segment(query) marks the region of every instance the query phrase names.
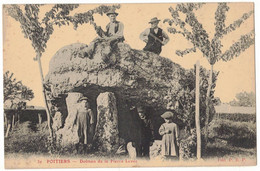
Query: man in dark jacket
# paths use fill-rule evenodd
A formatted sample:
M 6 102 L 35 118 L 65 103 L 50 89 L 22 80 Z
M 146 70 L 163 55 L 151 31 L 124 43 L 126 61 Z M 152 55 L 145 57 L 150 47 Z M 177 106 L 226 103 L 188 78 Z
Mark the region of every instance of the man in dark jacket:
M 168 35 L 160 28 L 159 29 L 158 24 L 160 20 L 156 17 L 153 17 L 149 23 L 151 24 L 151 28 L 146 29 L 145 31 L 140 34 L 140 39 L 144 41 L 146 44 L 146 45 L 143 50 L 153 52 L 159 55 L 160 54 L 162 50 L 162 46 L 166 45 L 168 43 L 169 39 Z
M 143 157 L 147 159 L 149 159 L 149 149 L 151 145 L 152 147 L 154 140 L 154 131 L 153 126 L 151 122 L 151 119 L 147 116 L 143 107 L 138 107 L 137 109 L 138 115 L 134 120 L 134 125 L 136 130 L 134 130 L 134 136 L 133 145 L 136 149 L 136 157 Z

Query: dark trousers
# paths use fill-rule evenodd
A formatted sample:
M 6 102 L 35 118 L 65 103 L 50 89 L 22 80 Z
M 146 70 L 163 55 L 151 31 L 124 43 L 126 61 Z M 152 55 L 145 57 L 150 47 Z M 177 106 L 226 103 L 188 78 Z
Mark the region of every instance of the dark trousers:
M 144 158 L 149 159 L 149 150 L 150 146 L 149 145 L 149 141 L 148 143 L 144 143 L 136 144 L 136 157 Z
M 152 44 L 148 44 L 147 42 L 147 45 L 142 49 L 145 51 L 149 51 L 159 55 L 161 53 L 162 49 L 162 48 L 161 44 L 156 43 Z

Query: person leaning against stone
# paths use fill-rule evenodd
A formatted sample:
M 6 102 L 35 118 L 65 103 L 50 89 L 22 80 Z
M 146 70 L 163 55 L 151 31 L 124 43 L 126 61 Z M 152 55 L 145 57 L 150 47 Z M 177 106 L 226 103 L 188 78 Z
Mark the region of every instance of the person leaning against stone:
M 78 100 L 79 104 L 78 108 L 77 110 L 75 122 L 74 124 L 76 124 L 78 129 L 77 131 L 78 133 L 79 141 L 76 145 L 77 154 L 79 151 L 79 146 L 82 142 L 83 145 L 83 149 L 85 154 L 86 152 L 88 144 L 89 145 L 91 145 L 92 141 L 93 134 L 94 128 L 93 130 L 94 122 L 94 115 L 92 111 L 88 102 L 88 98 L 84 97 L 82 97 Z
M 173 122 L 173 118 L 174 114 L 170 111 L 168 111 L 163 114 L 160 116 L 164 119 L 165 123 L 162 124 L 159 129 L 159 133 L 162 137 L 162 154 L 164 159 L 169 160 L 178 160 L 179 158 L 179 131 L 178 126 L 177 124 Z
M 93 24 L 97 33 L 99 37 L 95 39 L 92 41 L 87 49 L 86 54 L 83 56 L 92 56 L 96 46 L 96 43 L 100 41 L 105 41 L 103 40 L 109 41 L 111 48 L 113 49 L 115 45 L 119 42 L 123 42 L 125 40 L 124 37 L 123 30 L 124 32 L 124 26 L 122 22 L 118 21 L 117 20 L 118 13 L 113 10 L 111 10 L 106 13 L 106 15 L 109 17 L 110 21 L 107 25 L 106 27 L 106 31 L 103 31 L 101 27 L 96 25 L 92 20 L 91 23 L 92 24 Z
M 136 150 L 136 157 L 141 158 L 149 159 L 151 157 L 149 156 L 150 150 L 150 146 L 152 146 L 154 141 L 154 129 L 150 118 L 148 117 L 146 112 L 142 106 L 138 107 L 137 108 L 138 116 L 136 120 L 135 121 L 135 130 L 133 144 Z
M 149 23 L 151 24 L 151 27 L 146 29 L 145 31 L 140 34 L 139 38 L 146 43 L 146 45 L 143 50 L 153 52 L 159 55 L 160 54 L 162 50 L 162 46 L 166 45 L 168 43 L 169 39 L 168 35 L 162 29 L 158 27 L 158 25 L 160 21 L 157 17 L 155 17 L 151 19 Z

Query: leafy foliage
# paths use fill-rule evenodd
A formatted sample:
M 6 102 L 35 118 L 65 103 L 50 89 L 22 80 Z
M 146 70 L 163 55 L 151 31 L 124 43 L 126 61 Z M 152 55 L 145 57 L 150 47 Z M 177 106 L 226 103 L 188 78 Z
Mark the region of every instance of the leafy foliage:
M 175 110 L 178 114 L 179 125 L 184 128 L 190 132 L 195 126 L 195 70 L 193 69 L 189 69 L 191 70 L 187 70 L 180 80 L 179 83 L 181 84 L 180 89 L 176 90 L 177 91 L 168 92 L 167 97 L 166 95 L 164 99 L 169 102 L 168 103 L 167 108 L 170 110 Z M 206 105 L 205 102 L 208 84 L 208 81 L 209 73 L 205 68 L 201 68 L 200 71 L 200 78 L 201 76 L 200 85 L 200 105 L 201 103 L 200 109 L 201 119 L 200 117 L 202 127 L 204 126 Z M 218 72 L 214 72 L 213 77 L 213 83 L 212 88 L 210 94 L 211 99 L 215 99 L 214 94 L 214 89 L 216 85 L 216 83 L 217 77 L 219 73 Z M 212 102 L 210 105 L 212 109 L 210 115 L 210 120 L 212 119 L 215 112 Z
M 45 50 L 47 46 L 46 44 L 54 30 L 54 26 L 56 25 L 60 27 L 66 25 L 73 24 L 75 29 L 79 26 L 77 25 L 87 23 L 93 18 L 93 14 L 97 13 L 98 14 L 102 15 L 111 9 L 120 8 L 120 5 L 111 5 L 113 6 L 102 5 L 92 10 L 90 10 L 84 13 L 75 14 L 74 16 L 70 16 L 70 12 L 79 7 L 79 4 L 55 4 L 49 11 L 45 13 L 45 17 L 41 20 L 39 18 L 40 7 L 43 5 L 37 4 L 28 4 L 24 5 L 11 5 L 7 7 L 8 14 L 21 24 L 20 25 L 25 37 L 31 40 L 33 48 L 37 54 L 42 54 Z M 24 11 L 22 8 L 20 7 L 24 7 Z
M 234 57 L 238 57 L 241 53 L 242 52 L 244 51 L 252 45 L 254 44 L 254 37 L 251 37 L 254 35 L 254 31 L 251 31 L 251 32 L 245 35 L 242 35 L 238 41 L 233 44 L 230 48 L 221 55 L 221 59 L 224 61 L 228 61 L 234 58 Z
M 74 16 L 69 16 L 70 12 L 79 7 L 79 4 L 55 4 L 49 11 L 45 13 L 45 17 L 40 21 L 39 16 L 40 8 L 41 4 L 27 4 L 25 5 L 8 5 L 6 9 L 9 15 L 19 22 L 23 33 L 24 33 L 25 38 L 31 40 L 32 45 L 36 53 L 36 58 L 33 59 L 38 61 L 42 83 L 44 100 L 46 108 L 48 119 L 48 124 L 50 135 L 52 137 L 52 132 L 51 124 L 50 113 L 47 102 L 45 91 L 44 81 L 41 63 L 41 57 L 43 53 L 47 47 L 47 42 L 50 38 L 50 36 L 54 30 L 54 26 L 56 25 L 60 26 L 67 25 L 71 22 L 74 24 L 74 28 L 77 28 L 78 23 L 82 24 L 90 21 L 89 18 L 93 18 L 93 13 L 103 14 L 103 12 L 107 12 L 110 8 L 115 8 L 115 6 L 101 6 L 93 10 L 91 10 L 86 13 L 82 14 L 83 15 L 78 14 Z M 20 9 L 24 6 L 24 10 Z M 85 17 L 80 19 L 80 16 Z
M 180 150 L 179 148 L 180 153 L 180 157 L 182 160 L 186 160 L 193 159 L 195 158 L 196 150 L 196 132 L 194 128 L 191 132 L 191 135 L 186 137 L 182 137 L 182 139 L 180 141 Z
M 193 44 L 194 48 L 189 48 L 185 50 L 177 50 L 176 54 L 180 56 L 193 52 L 196 52 L 196 49 L 199 49 L 208 60 L 211 65 L 213 65 L 219 60 L 229 61 L 235 57 L 240 55 L 243 51 L 250 47 L 254 42 L 254 30 L 247 34 L 241 36 L 238 42 L 236 42 L 232 45 L 229 48 L 226 52 L 222 53 L 221 49 L 222 47 L 221 39 L 224 36 L 240 27 L 242 23 L 250 17 L 253 13 L 253 11 L 243 14 L 241 18 L 233 22 L 233 23 L 226 27 L 225 22 L 226 18 L 226 14 L 229 9 L 226 3 L 219 3 L 217 9 L 215 13 L 215 32 L 214 37 L 210 41 L 208 34 L 196 17 L 194 11 L 200 9 L 205 3 L 182 3 L 177 5 L 175 9 L 171 7 L 169 8 L 172 18 L 170 19 L 165 19 L 164 22 L 167 22 L 171 27 L 168 28 L 168 31 L 173 34 L 180 34 Z M 182 20 L 179 13 L 186 15 L 185 21 Z M 188 29 L 187 25 L 190 25 L 191 31 Z
M 100 6 L 92 10 L 90 10 L 84 13 L 76 13 L 74 16 L 70 17 L 69 16 L 69 21 L 73 24 L 74 28 L 74 29 L 78 29 L 77 28 L 80 23 L 81 25 L 89 22 L 92 20 L 93 20 L 93 16 L 94 14 L 98 14 L 102 15 L 112 9 L 112 10 L 119 9 L 120 7 L 120 5 L 114 5 L 110 6 L 104 5 L 100 5 Z
M 235 99 L 229 103 L 230 105 L 235 106 L 240 106 L 251 107 L 255 107 L 256 105 L 256 97 L 255 93 L 251 92 L 250 93 L 243 91 L 245 92 L 241 92 L 237 94 L 236 95 L 236 99 Z
M 228 48 L 223 54 L 221 50 L 222 46 L 221 38 L 224 36 L 240 27 L 242 23 L 250 17 L 253 13 L 253 11 L 246 13 L 239 19 L 235 21 L 227 27 L 225 26 L 226 14 L 229 9 L 226 3 L 218 3 L 217 9 L 215 13 L 215 32 L 214 37 L 210 40 L 207 32 L 199 21 L 195 15 L 194 11 L 202 7 L 205 4 L 197 3 L 180 3 L 182 4 L 177 4 L 175 10 L 171 7 L 169 8 L 172 18 L 163 21 L 166 22 L 171 26 L 168 31 L 173 34 L 180 34 L 193 44 L 193 48 L 189 48 L 181 51 L 177 49 L 176 54 L 180 56 L 193 52 L 196 52 L 196 49 L 199 49 L 206 58 L 211 66 L 211 72 L 213 72 L 213 66 L 218 60 L 228 61 L 240 55 L 244 51 L 250 47 L 254 42 L 254 30 L 247 34 L 241 35 L 240 39 Z M 214 86 L 211 82 L 212 77 L 210 76 L 209 78 L 206 96 L 206 103 L 205 131 L 205 141 L 208 142 L 208 126 L 210 119 L 210 103 L 212 103 L 212 96 L 211 98 L 210 93 Z M 185 17 L 185 21 L 182 21 L 179 13 L 183 13 Z M 205 103 L 201 103 L 202 107 Z
M 25 37 L 31 40 L 33 48 L 37 54 L 40 53 L 44 52 L 45 48 L 46 48 L 46 44 L 54 30 L 52 26 L 57 25 L 61 26 L 61 24 L 65 24 L 65 22 L 59 20 L 64 20 L 66 21 L 68 15 L 71 10 L 78 7 L 78 5 L 62 5 L 60 4 L 54 5 L 50 11 L 46 13 L 44 18 L 40 22 L 39 18 L 40 6 L 42 6 L 43 5 L 33 4 L 28 4 L 24 5 L 11 5 L 11 6 L 7 8 L 8 14 L 21 24 L 21 26 L 20 26 Z M 21 9 L 21 7 L 24 7 L 24 10 Z
M 8 100 L 12 100 L 17 99 L 21 101 L 23 101 L 30 100 L 34 98 L 34 94 L 32 90 L 24 85 L 23 85 L 21 81 L 16 81 L 16 78 L 13 78 L 13 73 L 11 73 L 8 71 L 4 73 L 4 83 L 3 87 L 4 91 L 4 102 Z

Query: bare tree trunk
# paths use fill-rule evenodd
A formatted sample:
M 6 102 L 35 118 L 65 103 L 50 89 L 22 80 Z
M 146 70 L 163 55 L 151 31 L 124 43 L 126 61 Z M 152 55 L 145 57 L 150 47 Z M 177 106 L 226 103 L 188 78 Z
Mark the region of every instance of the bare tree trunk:
M 209 77 L 208 86 L 206 98 L 206 111 L 205 126 L 205 147 L 207 150 L 208 134 L 209 119 L 210 111 L 210 106 L 209 106 L 211 98 L 210 100 L 210 94 L 212 85 L 213 69 L 213 65 L 211 65 L 211 68 Z
M 195 103 L 196 101 L 195 120 L 196 127 L 197 141 L 197 159 L 201 159 L 201 137 L 200 120 L 200 108 L 199 104 L 200 90 L 199 84 L 200 78 L 199 74 L 200 72 L 200 65 L 199 61 L 197 61 L 196 68 L 196 96 Z
M 7 129 L 5 136 L 6 137 L 8 137 L 11 126 L 11 124 L 8 124 Z
M 51 125 L 51 120 L 50 111 L 48 107 L 47 99 L 44 86 L 44 80 L 42 68 L 41 61 L 41 56 L 38 52 L 36 59 L 37 57 L 37 59 L 39 66 L 40 73 L 42 84 L 42 89 L 44 100 L 46 110 L 47 118 L 49 133 L 51 138 L 53 138 L 53 131 Z
M 42 122 L 42 118 L 40 113 L 38 113 L 38 123 L 41 124 Z
M 5 123 L 6 129 L 8 126 L 8 122 L 7 117 L 5 112 L 4 115 Z
M 12 118 L 12 125 L 11 130 L 13 131 L 14 130 L 15 120 L 15 113 L 13 113 Z

